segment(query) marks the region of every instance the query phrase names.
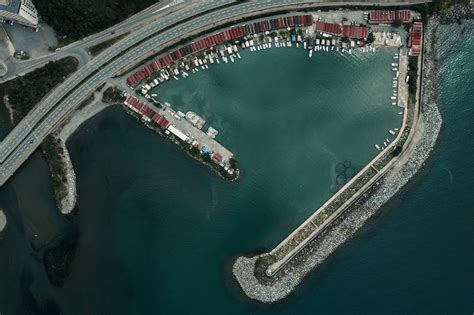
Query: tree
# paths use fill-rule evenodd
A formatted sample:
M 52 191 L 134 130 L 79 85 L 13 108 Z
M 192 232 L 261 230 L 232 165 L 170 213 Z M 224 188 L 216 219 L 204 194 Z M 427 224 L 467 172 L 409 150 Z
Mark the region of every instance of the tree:
M 402 26 L 403 22 L 401 19 L 395 19 L 392 23 L 392 24 L 394 27 L 398 27 Z
M 8 97 L 10 103 L 16 114 L 15 121 L 19 118 L 23 118 L 30 110 L 34 106 L 51 90 L 57 85 L 65 80 L 65 78 L 78 69 L 78 60 L 73 57 L 67 57 L 56 61 L 50 62 L 41 68 L 39 68 L 23 76 L 18 77 L 5 83 L 5 93 Z
M 66 44 L 105 29 L 117 23 L 155 3 L 157 0 L 136 0 L 132 1 L 128 0 L 73 0 L 35 0 L 34 2 L 41 18 L 55 30 L 58 35 L 60 44 Z
M 374 32 L 370 32 L 368 35 L 367 39 L 367 43 L 371 44 L 375 41 L 375 37 L 373 33 Z

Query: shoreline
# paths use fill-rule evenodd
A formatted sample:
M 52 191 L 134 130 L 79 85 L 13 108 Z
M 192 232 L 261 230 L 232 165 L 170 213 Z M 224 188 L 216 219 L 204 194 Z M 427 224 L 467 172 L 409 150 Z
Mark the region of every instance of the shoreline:
M 78 128 L 85 122 L 99 113 L 103 110 L 113 105 L 114 105 L 97 100 L 97 95 L 92 102 L 81 109 L 75 111 L 69 120 L 62 125 L 59 132 L 57 132 L 57 137 L 64 153 L 62 159 L 66 167 L 66 183 L 65 183 L 67 194 L 61 200 L 57 200 L 58 207 L 62 214 L 66 215 L 72 213 L 77 203 L 77 189 L 76 176 L 71 158 L 67 146 L 67 141 Z
M 62 199 L 57 201 L 59 209 L 62 214 L 70 214 L 76 206 L 77 198 L 76 175 L 73 168 L 72 161 L 65 143 L 60 137 L 59 139 L 59 143 L 62 148 L 63 155 L 62 158 L 63 161 L 66 166 L 66 182 L 65 186 L 66 186 L 67 193 Z
M 59 137 L 62 141 L 66 143 L 67 141 L 78 128 L 84 123 L 91 118 L 98 114 L 105 109 L 116 104 L 112 103 L 105 103 L 99 100 L 95 100 L 83 108 L 75 111 L 68 120 L 68 121 L 61 126 L 59 133 Z
M 423 60 L 423 66 L 420 107 L 422 114 L 419 122 L 419 126 L 414 134 L 413 144 L 410 151 L 386 174 L 364 194 L 363 200 L 357 202 L 349 208 L 347 212 L 330 225 L 327 229 L 308 244 L 283 270 L 270 284 L 263 283 L 255 274 L 255 264 L 260 255 L 252 257 L 241 256 L 235 260 L 232 273 L 242 290 L 250 299 L 265 303 L 273 303 L 286 297 L 298 286 L 305 276 L 324 260 L 366 223 L 383 205 L 391 200 L 411 180 L 421 171 L 436 145 L 442 123 L 442 117 L 437 105 L 437 90 L 439 74 L 437 60 L 437 41 L 436 32 L 441 22 L 445 24 L 456 22 L 460 15 L 468 15 L 469 7 L 454 7 L 448 11 L 431 18 L 426 26 L 425 45 L 426 51 Z
M 14 110 L 8 100 L 8 95 L 4 95 L 3 99 L 4 105 L 5 103 L 5 108 L 6 108 L 9 114 L 9 120 L 11 125 L 13 126 L 14 124 Z
M 5 213 L 0 208 L 0 233 L 1 233 L 5 230 L 7 223 L 7 219 Z

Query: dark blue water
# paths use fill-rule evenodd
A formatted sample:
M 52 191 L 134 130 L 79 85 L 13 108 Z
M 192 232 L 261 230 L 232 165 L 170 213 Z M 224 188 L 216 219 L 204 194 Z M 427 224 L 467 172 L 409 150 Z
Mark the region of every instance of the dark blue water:
M 0 201 L 13 221 L 0 245 L 0 263 L 5 273 L 0 275 L 1 300 L 0 313 L 26 313 L 33 303 L 42 305 L 46 299 L 53 299 L 68 314 L 316 314 L 471 314 L 474 308 L 474 200 L 472 196 L 474 143 L 472 126 L 474 90 L 470 81 L 474 67 L 474 39 L 464 37 L 451 40 L 459 27 L 444 28 L 440 40 L 450 43 L 441 52 L 441 75 L 440 107 L 444 120 L 443 129 L 434 155 L 416 179 L 357 234 L 308 277 L 288 300 L 271 306 L 252 303 L 244 298 L 229 275 L 229 261 L 241 252 L 270 247 L 288 232 L 305 214 L 294 210 L 297 219 L 281 222 L 289 217 L 285 211 L 299 201 L 272 193 L 276 183 L 258 181 L 263 175 L 253 174 L 255 181 L 251 189 L 239 183 L 226 183 L 184 155 L 172 144 L 158 137 L 117 108 L 106 111 L 88 122 L 71 140 L 69 144 L 79 179 L 79 213 L 75 220 L 81 231 L 79 246 L 70 275 L 63 289 L 54 289 L 45 282 L 40 265 L 28 240 L 29 235 L 23 227 L 27 225 L 26 209 L 36 209 L 54 218 L 48 186 L 32 186 L 26 179 L 17 186 L 10 184 L 2 189 Z M 31 178 L 39 168 L 46 178 L 44 165 L 31 166 L 33 160 L 24 167 Z M 20 192 L 24 186 L 35 192 L 27 197 Z M 19 277 L 27 266 L 32 276 Z M 15 207 L 17 200 L 32 200 Z M 39 208 L 41 200 L 50 205 Z M 52 231 L 57 224 L 43 229 Z M 21 282 L 28 290 L 19 290 Z M 61 234 L 57 230 L 47 235 Z M 288 191 L 288 186 L 278 191 Z

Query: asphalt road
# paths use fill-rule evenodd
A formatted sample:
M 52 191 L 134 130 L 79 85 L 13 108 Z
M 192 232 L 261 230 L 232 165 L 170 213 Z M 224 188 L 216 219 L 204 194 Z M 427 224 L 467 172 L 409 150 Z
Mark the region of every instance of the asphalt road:
M 130 17 L 124 21 L 101 32 L 89 36 L 61 48 L 56 52 L 32 59 L 22 61 L 11 58 L 5 61 L 8 68 L 7 74 L 0 78 L 0 83 L 5 82 L 19 75 L 22 75 L 35 69 L 44 66 L 47 62 L 60 59 L 69 56 L 74 56 L 80 60 L 84 64 L 90 59 L 85 49 L 123 34 L 134 31 L 163 17 L 164 16 L 177 11 L 183 8 L 186 5 L 180 2 L 177 6 L 172 4 L 176 1 L 170 0 L 161 1 Z
M 89 95 L 106 80 L 133 60 L 138 59 L 151 50 L 165 46 L 167 42 L 177 38 L 185 37 L 197 29 L 203 29 L 213 27 L 226 20 L 278 7 L 292 5 L 302 5 L 316 2 L 314 1 L 281 0 L 250 2 L 237 4 L 208 13 L 177 25 L 145 41 L 143 39 L 170 25 L 180 22 L 189 17 L 195 16 L 200 12 L 204 12 L 232 2 L 221 0 L 194 5 L 164 17 L 157 22 L 153 23 L 126 37 L 83 67 L 57 88 L 46 98 L 32 110 L 28 116 L 10 133 L 0 146 L 0 161 L 4 163 L 0 167 L 0 185 L 4 184 L 8 179 L 40 144 L 43 139 Z M 125 50 L 127 52 L 109 63 L 92 76 L 87 78 L 97 69 Z M 338 5 L 350 4 L 355 5 L 361 2 L 346 3 L 338 3 Z M 131 49 L 126 49 L 142 41 L 142 43 Z M 71 93 L 63 100 L 68 93 Z
M 231 2 L 222 0 L 204 4 L 197 6 L 192 6 L 172 14 L 164 17 L 158 21 L 143 28 L 138 32 L 133 33 L 117 43 L 107 50 L 82 67 L 63 83 L 55 89 L 44 99 L 32 109 L 29 113 L 12 131 L 0 144 L 0 163 L 4 163 L 7 156 L 15 149 L 16 145 L 26 137 L 39 122 L 64 96 L 75 88 L 80 82 L 84 80 L 92 74 L 100 67 L 118 55 L 132 46 L 142 41 L 147 37 L 171 25 L 200 13 Z

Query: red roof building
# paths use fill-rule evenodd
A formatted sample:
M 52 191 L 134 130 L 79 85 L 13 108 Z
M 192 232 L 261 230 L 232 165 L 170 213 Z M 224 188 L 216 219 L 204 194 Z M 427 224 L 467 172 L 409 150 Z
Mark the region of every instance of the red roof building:
M 156 59 L 151 63 L 138 70 L 127 78 L 127 82 L 130 87 L 135 88 L 144 80 L 153 76 L 153 74 L 170 65 L 174 62 L 190 54 L 214 47 L 227 41 L 232 41 L 250 34 L 254 32 L 249 32 L 250 28 L 246 28 L 245 26 L 234 26 L 222 32 L 205 37 L 189 44 L 157 59 Z M 300 25 L 310 25 L 312 22 L 312 15 L 301 15 L 299 16 L 295 16 L 276 19 L 251 23 L 253 29 L 259 32 L 269 31 L 289 26 Z M 276 22 L 272 24 L 270 21 Z M 281 22 L 277 25 L 277 21 Z
M 222 157 L 223 158 L 221 154 L 217 153 L 216 152 L 213 156 L 213 158 L 217 163 L 218 161 L 218 163 L 222 161 Z
M 370 12 L 369 21 L 367 21 L 371 24 L 389 24 L 393 23 L 393 21 L 398 19 L 402 21 L 403 23 L 407 23 L 411 22 L 412 18 L 411 11 L 409 10 L 400 10 L 396 11 L 384 10 L 375 10 L 377 11 L 372 11 Z
M 320 32 L 338 36 L 341 36 L 342 34 L 342 28 L 340 24 L 329 23 L 318 21 L 315 26 L 316 30 Z
M 421 52 L 422 46 L 423 29 L 423 25 L 422 22 L 414 22 L 411 29 L 410 35 L 409 46 L 411 47 L 409 53 L 412 56 L 419 56 Z
M 364 39 L 368 37 L 369 30 L 367 27 L 361 26 L 349 25 L 351 26 L 343 26 L 343 36 L 351 38 Z
M 351 25 L 349 26 L 341 26 L 340 24 L 330 23 L 318 21 L 315 26 L 316 30 L 320 32 L 337 36 L 343 36 L 351 38 L 366 39 L 368 35 L 369 31 L 367 27 Z

